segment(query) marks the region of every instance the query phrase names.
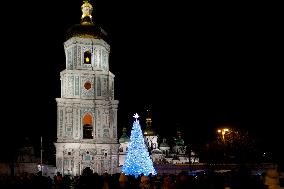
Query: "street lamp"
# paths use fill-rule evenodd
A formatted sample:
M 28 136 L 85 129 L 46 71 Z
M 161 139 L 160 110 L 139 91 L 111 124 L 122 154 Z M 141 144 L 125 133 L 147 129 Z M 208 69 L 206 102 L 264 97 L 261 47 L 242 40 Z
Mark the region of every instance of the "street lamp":
M 229 129 L 228 128 L 224 128 L 222 129 L 218 129 L 217 132 L 222 134 L 222 138 L 225 143 L 225 136 L 226 132 L 229 132 Z

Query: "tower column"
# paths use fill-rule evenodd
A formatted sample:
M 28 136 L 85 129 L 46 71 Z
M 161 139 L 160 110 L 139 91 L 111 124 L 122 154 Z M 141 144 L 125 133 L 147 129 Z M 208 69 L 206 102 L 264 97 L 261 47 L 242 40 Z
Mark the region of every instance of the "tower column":
M 80 24 L 76 24 L 68 29 L 64 47 L 66 58 L 66 69 L 60 72 L 61 88 L 61 94 L 60 98 L 56 98 L 57 106 L 57 140 L 55 144 L 56 148 L 56 164 L 58 171 L 64 174 L 80 175 L 87 167 L 93 170 L 99 174 L 103 174 L 105 170 L 111 173 L 115 173 L 113 167 L 118 167 L 118 163 L 113 156 L 118 156 L 118 151 L 111 150 L 114 145 L 118 146 L 117 137 L 117 111 L 118 101 L 114 99 L 114 75 L 109 70 L 109 62 L 110 45 L 105 41 L 106 35 L 102 29 L 93 23 L 92 16 L 93 6 L 88 0 L 84 0 L 81 7 L 82 13 Z

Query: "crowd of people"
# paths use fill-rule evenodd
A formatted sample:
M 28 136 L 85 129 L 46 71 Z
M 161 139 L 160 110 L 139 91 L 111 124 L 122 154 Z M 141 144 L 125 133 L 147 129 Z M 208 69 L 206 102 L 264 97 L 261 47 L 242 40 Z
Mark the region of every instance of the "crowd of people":
M 121 173 L 111 175 L 107 173 L 100 175 L 96 173 L 92 173 L 91 171 L 85 171 L 79 176 L 72 177 L 67 175 L 63 175 L 59 172 L 52 177 L 48 176 L 43 176 L 40 172 L 36 174 L 24 174 L 16 176 L 0 176 L 0 188 L 3 189 L 13 188 L 18 189 L 89 189 L 243 189 L 247 188 L 252 189 L 273 189 L 279 187 L 279 183 L 274 182 L 274 187 L 272 187 L 274 173 L 268 172 L 261 175 L 252 175 L 248 169 L 240 169 L 238 170 L 225 173 L 205 172 L 207 173 L 196 175 L 190 175 L 187 171 L 183 171 L 176 175 L 174 174 L 163 174 L 135 177 Z M 272 176 L 269 181 L 268 176 Z

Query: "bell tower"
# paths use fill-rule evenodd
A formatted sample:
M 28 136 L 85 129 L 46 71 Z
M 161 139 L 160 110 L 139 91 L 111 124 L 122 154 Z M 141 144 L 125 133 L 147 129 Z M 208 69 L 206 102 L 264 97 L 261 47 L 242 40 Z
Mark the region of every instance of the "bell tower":
M 64 174 L 77 175 L 81 175 L 82 171 L 87 168 L 92 170 L 95 173 L 102 174 L 107 171 L 110 175 L 118 172 L 118 148 L 119 146 L 117 138 L 117 116 L 118 100 L 114 100 L 114 75 L 109 70 L 109 59 L 110 47 L 106 41 L 106 33 L 99 27 L 93 23 L 92 16 L 93 6 L 88 0 L 84 0 L 81 7 L 82 13 L 80 24 L 76 24 L 68 29 L 64 46 L 66 61 L 66 69 L 60 72 L 61 88 L 61 98 L 56 98 L 57 106 L 57 140 L 55 144 L 56 148 L 56 167 L 58 171 Z

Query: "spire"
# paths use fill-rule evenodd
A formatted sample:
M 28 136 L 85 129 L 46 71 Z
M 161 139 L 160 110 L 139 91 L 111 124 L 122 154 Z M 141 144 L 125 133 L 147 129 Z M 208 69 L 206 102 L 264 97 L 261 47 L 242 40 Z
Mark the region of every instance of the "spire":
M 89 24 L 93 24 L 92 19 L 92 15 L 93 7 L 89 1 L 90 0 L 84 0 L 83 3 L 82 7 L 81 5 L 82 14 L 81 19 L 81 23 L 82 25 Z
M 182 135 L 180 130 L 177 130 L 177 136 L 180 140 L 182 137 Z
M 125 133 L 126 135 L 127 131 L 126 126 L 125 128 L 124 126 L 122 131 L 124 135 Z
M 144 133 L 145 136 L 154 136 L 155 135 L 155 131 L 151 128 L 152 119 L 151 121 L 150 112 L 148 108 L 147 113 L 148 111 L 148 115 L 146 119 L 146 127 Z
M 147 127 L 151 127 L 152 119 L 151 121 L 150 113 L 149 112 L 150 112 L 148 108 L 147 112 L 148 112 L 148 115 L 146 119 L 146 125 Z

